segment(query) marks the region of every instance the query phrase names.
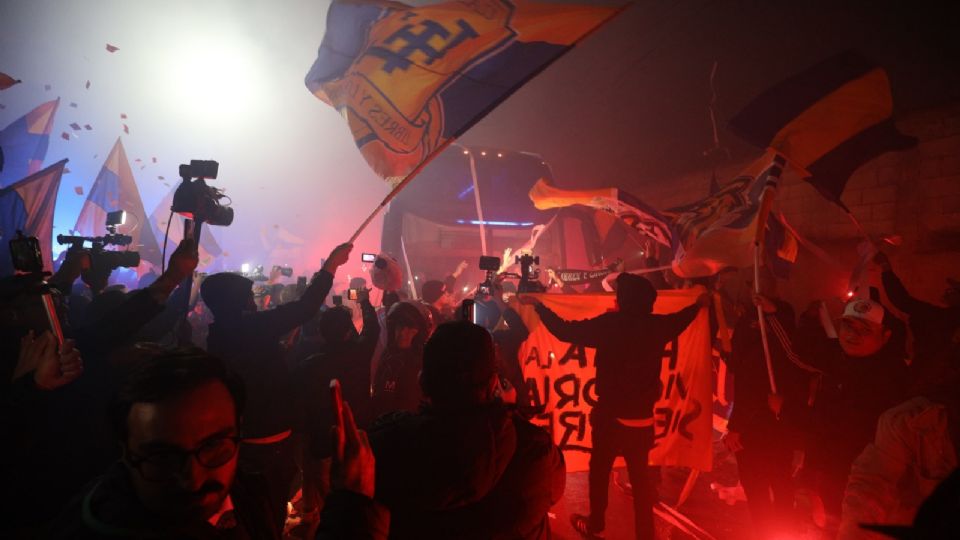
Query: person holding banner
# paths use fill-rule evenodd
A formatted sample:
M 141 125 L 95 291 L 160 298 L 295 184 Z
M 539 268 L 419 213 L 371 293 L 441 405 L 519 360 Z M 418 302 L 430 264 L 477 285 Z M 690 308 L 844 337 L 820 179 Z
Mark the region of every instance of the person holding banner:
M 571 520 L 573 527 L 584 537 L 595 537 L 604 531 L 610 473 L 617 456 L 624 456 L 633 490 L 635 530 L 637 539 L 654 539 L 654 529 L 652 508 L 656 501 L 656 493 L 648 478 L 648 454 L 654 443 L 653 407 L 660 394 L 660 377 L 661 361 L 666 345 L 675 338 L 694 320 L 701 308 L 711 305 L 708 293 L 700 296 L 695 303 L 675 313 L 662 315 L 652 313 L 657 291 L 648 280 L 640 276 L 623 273 L 615 279 L 617 310 L 591 319 L 579 321 L 565 321 L 533 297 L 521 296 L 521 302 L 534 305 L 542 323 L 558 340 L 595 348 L 597 403 L 591 414 L 592 434 L 592 453 L 590 459 L 589 484 L 590 516 L 574 514 Z

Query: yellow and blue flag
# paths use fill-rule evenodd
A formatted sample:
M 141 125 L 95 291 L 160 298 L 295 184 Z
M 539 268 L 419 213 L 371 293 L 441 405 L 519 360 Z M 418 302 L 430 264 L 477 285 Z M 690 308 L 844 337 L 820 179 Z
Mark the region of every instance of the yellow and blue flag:
M 790 164 L 807 173 L 807 180 L 826 198 L 847 210 L 840 197 L 851 174 L 864 163 L 886 152 L 902 150 L 916 146 L 917 140 L 898 131 L 893 121 L 893 99 L 889 80 L 885 71 L 857 53 L 849 51 L 831 57 L 777 84 L 756 97 L 730 121 L 729 128 L 746 140 L 762 148 L 771 148 L 787 158 Z
M 797 257 L 797 243 L 791 232 L 774 214 L 761 212 L 763 191 L 771 182 L 776 183 L 784 167 L 784 159 L 774 151 L 769 151 L 752 163 L 733 180 L 720 188 L 717 192 L 695 202 L 663 212 L 671 221 L 676 244 L 672 271 L 680 277 L 700 277 L 714 275 L 727 266 L 746 267 L 752 264 L 753 246 L 758 237 L 758 227 L 762 220 L 767 234 L 761 235 L 767 264 L 782 278 Z
M 12 275 L 14 271 L 9 249 L 7 245 L 10 239 L 14 238 L 18 229 L 28 236 L 35 236 L 39 240 L 45 270 L 53 270 L 51 257 L 53 221 L 57 196 L 64 167 L 68 160 L 64 159 L 13 184 L 0 190 L 0 276 Z
M 147 215 L 121 140 L 118 138 L 95 181 L 81 210 L 74 229 L 77 233 L 86 236 L 102 236 L 105 232 L 106 213 L 121 210 L 127 213 L 126 225 L 117 232 L 129 235 L 133 238 L 130 249 L 140 252 L 142 269 L 145 262 L 159 267 L 162 255 Z
M 315 62 L 304 80 L 309 91 L 344 115 L 358 148 L 376 173 L 396 185 L 524 84 L 618 12 L 617 8 L 536 2 L 525 0 L 463 0 L 413 7 L 386 1 L 333 1 L 327 15 L 327 28 Z
M 59 102 L 59 98 L 40 105 L 7 126 L 0 133 L 0 150 L 3 156 L 3 165 L 0 169 L 0 188 L 8 186 L 40 170 L 47 151 L 54 118 Z

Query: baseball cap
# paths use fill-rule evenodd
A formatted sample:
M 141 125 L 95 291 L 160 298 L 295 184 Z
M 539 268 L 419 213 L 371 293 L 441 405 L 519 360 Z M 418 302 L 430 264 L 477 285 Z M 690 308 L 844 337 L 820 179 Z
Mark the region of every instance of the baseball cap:
M 843 312 L 843 318 L 854 318 L 881 325 L 883 321 L 885 311 L 883 306 L 879 303 L 869 299 L 856 299 L 847 303 Z

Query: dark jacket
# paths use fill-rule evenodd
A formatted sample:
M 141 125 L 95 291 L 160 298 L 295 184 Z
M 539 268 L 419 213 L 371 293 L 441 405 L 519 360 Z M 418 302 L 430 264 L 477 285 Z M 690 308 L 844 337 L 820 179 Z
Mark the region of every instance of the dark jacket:
M 419 414 L 399 413 L 379 419 L 369 433 L 376 460 L 376 496 L 391 512 L 390 539 L 545 539 L 549 534 L 547 510 L 562 497 L 566 477 L 563 456 L 546 431 L 529 423 L 498 403 L 468 410 L 439 411 L 428 408 Z
M 390 528 L 390 515 L 388 510 L 382 505 L 364 495 L 340 489 L 331 492 L 325 499 L 315 540 L 385 540 L 388 536 Z
M 812 367 L 802 368 L 794 346 L 796 328 L 793 308 L 785 302 L 774 300 L 777 310 L 774 314 L 765 314 L 769 349 L 778 392 L 784 399 L 780 422 L 775 418 L 768 405 L 770 387 L 761 334 L 755 309 L 749 311 L 738 322 L 732 338 L 732 350 L 727 363 L 729 371 L 734 377 L 735 390 L 733 411 L 730 416 L 728 426 L 731 431 L 753 434 L 763 437 L 771 435 L 771 429 L 779 432 L 787 424 L 794 424 L 805 412 L 810 379 L 814 372 Z
M 827 338 L 818 320 L 805 316 L 801 321 L 797 342 L 800 356 L 823 372 L 813 407 L 810 429 L 811 439 L 808 455 L 810 464 L 828 474 L 841 475 L 845 479 L 853 461 L 874 437 L 879 416 L 886 410 L 903 401 L 910 371 L 899 349 L 890 343 L 871 357 L 849 357 L 845 355 L 837 339 Z
M 608 312 L 592 319 L 577 321 L 565 321 L 541 303 L 536 310 L 546 328 L 559 340 L 596 349 L 596 384 L 598 400 L 597 407 L 616 418 L 633 419 L 652 417 L 654 404 L 660 395 L 660 372 L 665 346 L 679 335 L 696 317 L 700 308 L 695 304 L 671 314 L 630 314 L 622 312 Z
M 151 514 L 138 500 L 127 471 L 123 465 L 117 463 L 73 500 L 49 527 L 44 538 L 55 539 L 108 539 L 113 538 L 162 539 L 219 539 L 223 538 L 280 539 L 273 525 L 276 521 L 264 495 L 266 490 L 260 477 L 243 475 L 239 471 L 230 495 L 239 529 L 229 536 L 205 522 L 188 531 L 171 529 L 169 523 Z
M 329 383 L 334 377 L 340 381 L 343 398 L 350 406 L 358 425 L 362 428 L 369 424 L 371 412 L 370 396 L 371 360 L 380 332 L 376 311 L 369 302 L 362 302 L 361 307 L 363 315 L 363 328 L 360 334 L 342 343 L 329 344 L 322 348 L 320 353 L 308 356 L 297 366 L 298 382 L 305 414 L 304 432 L 309 436 L 311 449 L 322 457 L 328 456 L 330 448 L 329 431 L 334 419 L 330 402 Z
M 316 274 L 300 299 L 267 311 L 245 312 L 226 318 L 219 317 L 209 326 L 208 352 L 221 358 L 245 383 L 247 400 L 241 429 L 246 437 L 265 437 L 290 429 L 294 424 L 296 400 L 288 398 L 296 394 L 293 381 L 280 346 L 281 337 L 305 322 L 317 313 L 332 285 L 333 275 L 324 270 Z
M 917 367 L 923 369 L 928 367 L 929 361 L 942 351 L 947 350 L 951 343 L 954 334 L 960 327 L 960 307 L 942 307 L 921 301 L 911 296 L 897 276 L 891 271 L 884 271 L 882 275 L 883 286 L 890 301 L 895 308 L 909 316 L 909 325 L 913 335 L 914 358 Z

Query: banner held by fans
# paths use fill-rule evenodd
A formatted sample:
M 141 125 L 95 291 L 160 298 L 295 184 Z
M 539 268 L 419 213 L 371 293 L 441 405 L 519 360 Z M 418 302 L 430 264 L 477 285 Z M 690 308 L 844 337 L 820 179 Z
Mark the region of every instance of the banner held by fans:
M 595 381 L 595 350 L 559 341 L 541 323 L 532 306 L 518 305 L 517 309 L 531 334 L 520 350 L 520 359 L 527 386 L 534 404 L 546 406 L 544 412 L 532 420 L 551 432 L 554 441 L 564 452 L 567 470 L 571 472 L 587 470 L 591 449 L 590 411 L 597 401 Z M 703 310 L 690 326 L 665 349 L 661 371 L 661 396 L 651 413 L 654 419 L 655 444 L 650 454 L 650 464 L 683 466 L 709 471 L 712 466 L 712 372 L 709 324 L 707 312 Z M 545 295 L 534 295 L 561 317 L 570 321 L 594 317 L 614 308 L 616 298 L 611 294 Z M 657 314 L 678 311 L 696 301 L 701 289 L 659 291 L 654 309 Z

